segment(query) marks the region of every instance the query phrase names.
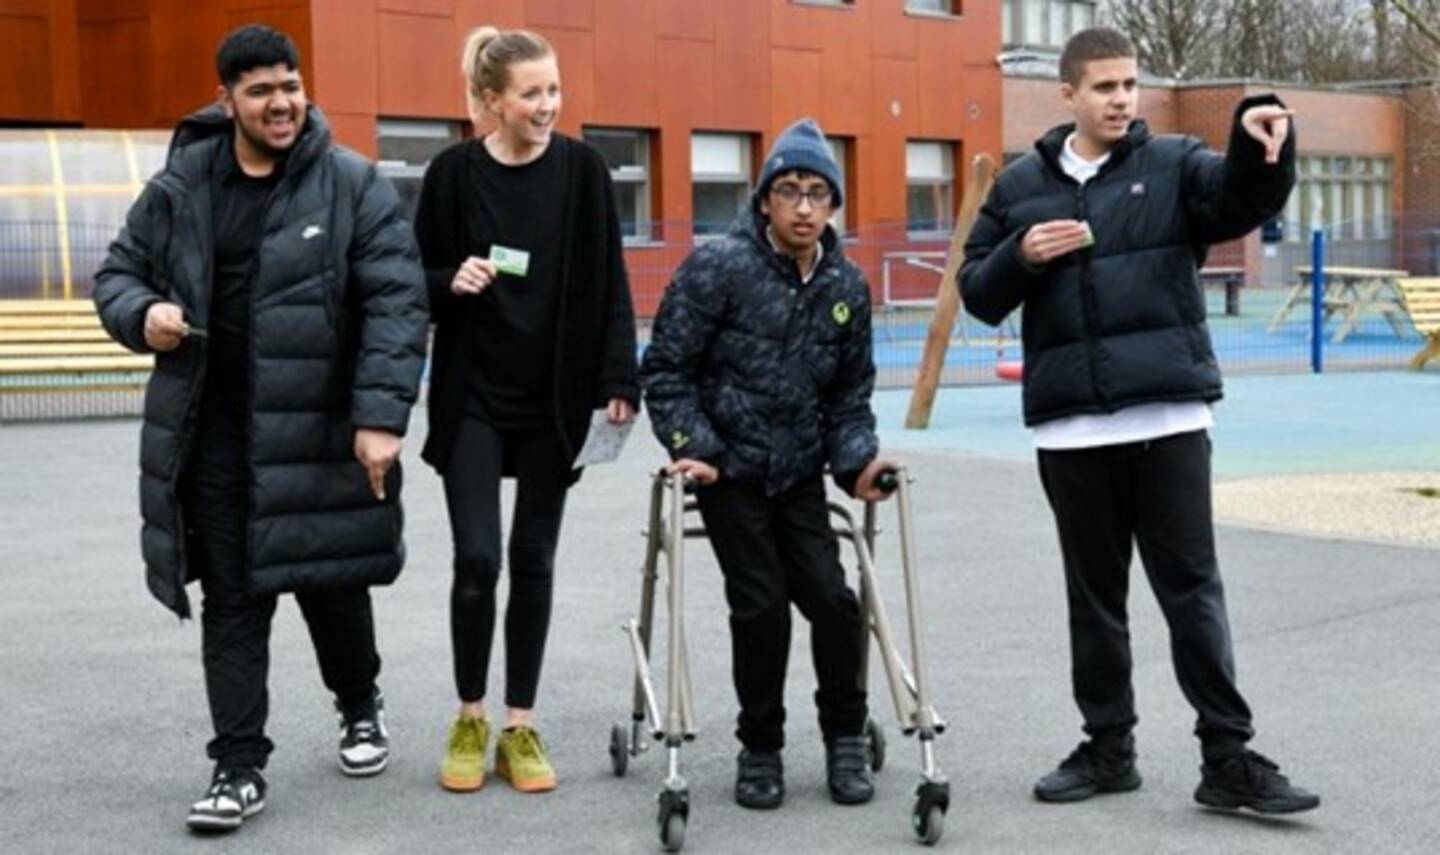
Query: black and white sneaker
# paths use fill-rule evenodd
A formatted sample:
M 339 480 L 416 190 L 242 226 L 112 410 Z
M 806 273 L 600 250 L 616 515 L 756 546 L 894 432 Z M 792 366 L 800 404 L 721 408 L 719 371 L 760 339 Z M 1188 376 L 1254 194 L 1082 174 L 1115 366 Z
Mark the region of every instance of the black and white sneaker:
M 388 734 L 384 722 L 384 698 L 377 690 L 371 702 L 363 709 L 348 713 L 340 709 L 339 760 L 341 771 L 348 776 L 357 777 L 373 776 L 383 771 L 388 761 Z
M 188 828 L 198 832 L 228 832 L 239 828 L 243 821 L 263 810 L 266 784 L 259 770 L 251 768 L 217 768 L 204 798 L 192 804 L 187 819 Z

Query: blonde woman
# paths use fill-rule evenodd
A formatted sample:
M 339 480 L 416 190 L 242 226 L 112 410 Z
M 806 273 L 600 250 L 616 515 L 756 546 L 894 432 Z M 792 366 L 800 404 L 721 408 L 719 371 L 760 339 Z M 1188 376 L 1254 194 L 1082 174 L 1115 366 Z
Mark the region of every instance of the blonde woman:
M 634 321 L 609 170 L 597 151 L 554 130 L 562 102 L 557 56 L 548 42 L 536 33 L 481 27 L 467 37 L 462 62 L 476 136 L 442 152 L 427 169 L 415 226 L 428 281 L 435 332 L 429 408 L 430 432 L 422 455 L 443 477 L 454 546 L 451 633 L 459 708 L 441 767 L 441 786 L 461 792 L 482 788 L 491 729 L 484 704 L 497 611 L 495 591 L 501 567 L 500 478 L 516 478 L 516 498 L 508 546 L 509 596 L 505 612 L 504 725 L 496 740 L 495 773 L 525 793 L 554 789 L 556 776 L 536 727 L 535 704 L 550 616 L 554 557 L 568 488 L 579 476 L 572 466 L 595 409 L 603 408 L 615 424 L 631 420 L 638 405 Z

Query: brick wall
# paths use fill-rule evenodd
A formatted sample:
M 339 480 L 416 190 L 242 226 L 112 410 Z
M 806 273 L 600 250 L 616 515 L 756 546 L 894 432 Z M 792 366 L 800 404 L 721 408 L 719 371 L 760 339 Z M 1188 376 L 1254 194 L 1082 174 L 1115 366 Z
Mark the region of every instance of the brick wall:
M 1007 77 L 1003 82 L 1004 115 L 1003 146 L 1006 153 L 1028 152 L 1036 139 L 1055 126 L 1073 120 L 1061 97 L 1059 80 Z M 1178 127 L 1178 98 L 1175 90 L 1161 87 L 1142 87 L 1139 113 L 1156 133 L 1175 133 Z
M 1407 154 L 1406 167 L 1400 175 L 1403 198 L 1398 229 L 1411 244 L 1406 255 L 1408 268 L 1417 273 L 1440 274 L 1440 250 L 1432 233 L 1440 229 L 1440 84 L 1412 87 L 1405 94 L 1406 134 L 1405 147 Z

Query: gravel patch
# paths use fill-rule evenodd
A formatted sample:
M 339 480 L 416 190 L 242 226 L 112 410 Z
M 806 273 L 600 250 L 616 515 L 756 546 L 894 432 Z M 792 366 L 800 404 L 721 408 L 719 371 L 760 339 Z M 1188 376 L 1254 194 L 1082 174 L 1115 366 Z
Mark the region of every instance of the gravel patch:
M 1219 482 L 1214 485 L 1214 503 L 1217 522 L 1304 535 L 1427 547 L 1440 548 L 1440 471 L 1344 473 L 1258 478 Z

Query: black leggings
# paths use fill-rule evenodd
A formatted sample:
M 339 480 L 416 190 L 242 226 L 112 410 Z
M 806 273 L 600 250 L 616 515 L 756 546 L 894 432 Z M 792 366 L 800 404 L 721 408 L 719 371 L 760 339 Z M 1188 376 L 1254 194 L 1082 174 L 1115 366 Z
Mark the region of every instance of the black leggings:
M 454 576 L 451 598 L 451 633 L 456 686 L 461 702 L 475 702 L 485 697 L 496 615 L 495 591 L 501 567 L 500 481 L 507 459 L 516 478 L 517 487 L 508 552 L 510 586 L 505 618 L 506 685 L 505 702 L 508 707 L 528 709 L 534 706 L 551 614 L 554 556 L 570 479 L 562 442 L 554 430 L 502 432 L 481 420 L 466 415 L 458 429 L 455 447 L 443 477 L 454 547 Z

